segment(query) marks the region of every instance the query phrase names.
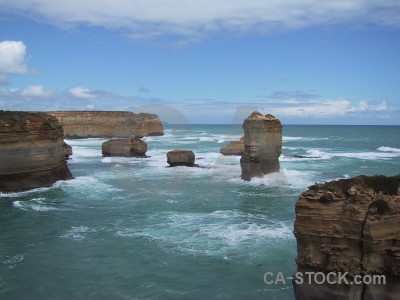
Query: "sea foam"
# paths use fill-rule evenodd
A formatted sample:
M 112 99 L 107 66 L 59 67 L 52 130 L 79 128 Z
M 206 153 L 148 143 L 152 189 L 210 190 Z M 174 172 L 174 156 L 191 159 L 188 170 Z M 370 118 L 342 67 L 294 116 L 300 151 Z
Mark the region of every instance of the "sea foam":
M 395 148 L 382 146 L 376 149 L 379 151 L 386 152 L 391 152 L 400 153 L 400 149 L 399 148 Z
M 27 211 L 28 210 L 33 210 L 35 211 L 42 212 L 54 210 L 59 210 L 59 208 L 52 206 L 55 204 L 53 203 L 49 203 L 45 201 L 47 199 L 43 198 L 32 198 L 34 199 L 23 201 L 14 201 L 13 204 L 14 207 L 17 208 Z

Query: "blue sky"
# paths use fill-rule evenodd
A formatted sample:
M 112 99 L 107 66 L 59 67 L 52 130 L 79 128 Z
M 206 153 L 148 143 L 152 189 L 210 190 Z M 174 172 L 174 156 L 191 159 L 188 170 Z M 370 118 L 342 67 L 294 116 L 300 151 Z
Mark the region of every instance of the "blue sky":
M 230 0 L 211 1 L 165 0 L 64 1 L 40 0 L 0 0 L 0 109 L 15 110 L 121 110 L 157 112 L 164 121 L 179 123 L 225 123 L 240 122 L 252 110 L 275 114 L 285 124 L 400 124 L 400 1 L 343 0 L 327 1 L 306 0 L 302 1 Z

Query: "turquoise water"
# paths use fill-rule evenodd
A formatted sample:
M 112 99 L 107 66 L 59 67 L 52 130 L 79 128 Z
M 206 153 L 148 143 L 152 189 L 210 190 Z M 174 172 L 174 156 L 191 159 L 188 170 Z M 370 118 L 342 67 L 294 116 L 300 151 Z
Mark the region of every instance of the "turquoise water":
M 54 187 L 8 195 L 0 194 L 0 299 L 281 299 L 293 299 L 291 284 L 268 285 L 263 282 L 264 272 L 280 272 L 289 277 L 295 270 L 296 243 L 293 235 L 294 207 L 298 194 L 313 183 L 365 174 L 369 175 L 378 174 L 393 175 L 400 172 L 400 127 L 392 126 L 285 126 L 281 172 L 244 182 L 240 178 L 239 157 L 226 157 L 219 155 L 219 149 L 230 141 L 242 137 L 242 127 L 230 125 L 176 125 L 167 127 L 164 137 L 146 137 L 151 158 L 102 158 L 101 150 L 102 139 L 70 140 L 74 153 L 68 163 L 75 179 L 56 183 Z M 194 151 L 201 168 L 167 168 L 166 152 L 174 149 L 188 149 Z M 304 159 L 289 157 L 296 154 L 320 158 Z

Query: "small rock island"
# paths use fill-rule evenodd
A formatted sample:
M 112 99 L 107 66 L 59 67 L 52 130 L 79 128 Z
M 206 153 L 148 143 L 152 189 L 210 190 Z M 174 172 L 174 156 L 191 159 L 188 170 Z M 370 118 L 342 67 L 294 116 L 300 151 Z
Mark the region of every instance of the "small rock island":
M 193 151 L 187 150 L 172 150 L 174 151 L 169 151 L 167 154 L 167 160 L 168 164 L 172 167 L 179 166 L 185 166 L 192 167 L 197 166 L 195 163 L 195 155 Z
M 244 144 L 244 152 L 241 158 L 240 162 L 242 170 L 242 179 L 246 180 L 250 180 L 254 177 L 260 177 L 266 174 L 280 171 L 279 156 L 281 155 L 282 143 L 282 124 L 277 118 L 269 114 L 263 115 L 259 112 L 253 112 L 249 117 L 245 119 L 242 127 L 244 131 L 244 136 L 243 140 Z
M 111 156 L 134 157 L 144 158 L 149 157 L 146 155 L 147 147 L 147 143 L 134 136 L 124 139 L 115 139 L 107 141 L 102 144 L 102 152 L 103 156 L 107 157 Z

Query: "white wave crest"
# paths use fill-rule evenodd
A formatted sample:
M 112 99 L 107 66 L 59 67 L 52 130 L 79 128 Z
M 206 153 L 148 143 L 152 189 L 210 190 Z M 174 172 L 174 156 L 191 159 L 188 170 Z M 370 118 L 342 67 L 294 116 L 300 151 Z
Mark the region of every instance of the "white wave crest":
M 81 192 L 86 189 L 90 191 L 90 196 L 94 196 L 98 193 L 111 193 L 115 192 L 124 191 L 109 184 L 103 182 L 99 179 L 92 176 L 79 176 L 75 178 L 64 182 L 63 186 L 67 188 L 73 188 L 78 190 Z M 101 174 L 98 174 L 99 177 L 101 177 Z
M 258 249 L 262 251 L 262 245 L 264 245 L 269 241 L 286 240 L 293 239 L 292 228 L 292 224 L 279 221 L 266 220 L 264 215 L 245 213 L 235 210 L 229 210 L 227 211 L 217 211 L 210 213 L 183 213 L 169 212 L 157 217 L 159 223 L 149 226 L 141 231 L 136 231 L 130 228 L 119 228 L 116 232 L 116 236 L 127 237 L 142 237 L 150 239 L 165 249 L 192 255 L 224 256 L 231 251 L 241 247 L 243 251 Z
M 398 157 L 400 157 L 400 151 L 390 150 L 386 149 L 389 147 L 383 147 L 384 151 L 380 148 L 376 149 L 382 151 L 380 152 L 327 152 L 320 149 L 313 149 L 307 150 L 307 155 L 305 155 L 310 157 L 299 158 L 287 156 L 283 156 L 279 159 L 282 161 L 296 161 L 314 159 L 331 159 L 334 157 L 342 157 L 358 159 L 367 160 L 386 160 Z M 397 149 L 395 148 L 389 148 L 392 149 Z
M 352 153 L 335 153 L 334 156 L 341 157 L 353 158 L 365 160 L 386 160 L 398 157 L 400 156 L 400 152 L 396 153 L 384 152 L 366 152 L 354 153 L 350 152 Z
M 38 188 L 26 191 L 21 192 L 9 193 L 4 193 L 0 192 L 0 198 L 15 198 L 31 194 L 43 192 L 57 188 L 61 186 L 65 181 L 61 180 L 55 183 L 50 187 L 46 187 Z
M 321 138 L 305 137 L 295 137 L 287 136 L 283 136 L 282 139 L 284 141 L 307 141 L 322 140 L 326 140 L 329 138 Z
M 263 177 L 257 177 L 253 178 L 249 181 L 245 181 L 239 178 L 230 179 L 229 182 L 237 184 L 244 184 L 254 186 L 261 186 L 263 185 L 269 187 L 289 187 L 303 189 L 313 183 L 313 179 L 315 174 L 312 172 L 301 171 L 285 169 L 281 169 L 280 171 L 264 175 Z
M 15 268 L 18 264 L 24 260 L 25 256 L 25 254 L 18 254 L 11 257 L 10 257 L 3 261 L 3 264 L 7 265 L 8 268 L 11 269 Z
M 22 210 L 28 211 L 29 210 L 39 211 L 42 212 L 54 210 L 59 210 L 59 208 L 52 206 L 55 204 L 53 203 L 47 203 L 44 198 L 33 198 L 33 199 L 25 201 L 15 201 L 13 202 L 13 206 Z
M 86 238 L 88 234 L 97 232 L 97 230 L 93 228 L 90 228 L 86 226 L 81 225 L 79 226 L 74 226 L 63 235 L 60 237 L 64 238 L 76 240 L 82 240 Z
M 376 149 L 379 151 L 386 152 L 391 152 L 400 153 L 400 149 L 399 148 L 395 148 L 382 146 Z

